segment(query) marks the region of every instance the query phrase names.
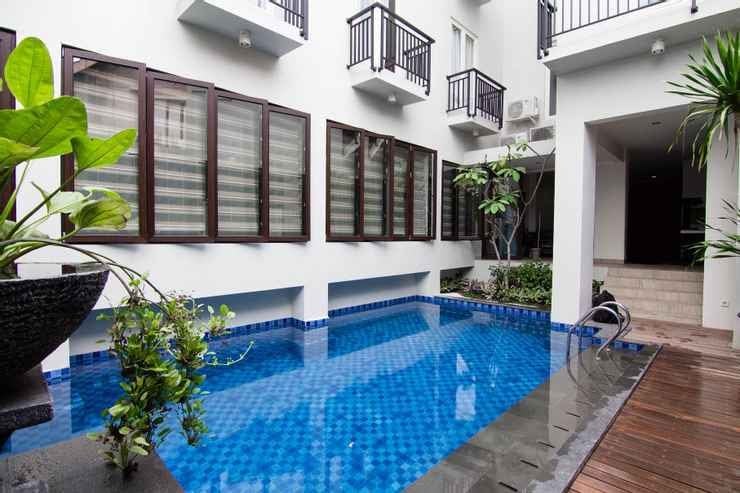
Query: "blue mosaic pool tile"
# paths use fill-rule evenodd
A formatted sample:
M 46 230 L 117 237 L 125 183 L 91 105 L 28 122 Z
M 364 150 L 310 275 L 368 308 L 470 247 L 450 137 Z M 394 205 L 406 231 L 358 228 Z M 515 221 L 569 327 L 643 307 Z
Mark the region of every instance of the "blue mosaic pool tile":
M 56 370 L 44 371 L 43 374 L 44 379 L 46 380 L 48 384 L 54 384 L 62 382 L 70 379 L 71 375 L 70 368 L 62 368 Z
M 114 357 L 108 349 L 103 350 L 80 354 L 72 355 L 70 357 L 70 367 L 89 365 L 100 361 L 104 361 L 110 359 Z
M 325 319 L 320 319 L 308 321 L 304 321 L 297 319 L 293 319 L 293 327 L 304 331 L 308 331 L 322 328 L 328 326 L 329 322 L 329 318 L 323 318 Z

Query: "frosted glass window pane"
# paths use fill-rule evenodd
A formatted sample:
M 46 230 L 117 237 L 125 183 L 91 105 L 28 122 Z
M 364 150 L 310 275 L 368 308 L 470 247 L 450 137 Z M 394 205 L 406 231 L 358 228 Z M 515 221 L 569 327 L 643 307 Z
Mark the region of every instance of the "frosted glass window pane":
M 262 138 L 262 107 L 256 104 L 234 99 L 218 98 L 218 177 L 217 181 L 218 197 L 218 231 L 220 236 L 256 236 L 260 234 L 260 182 L 262 170 L 261 144 Z
M 139 90 L 138 69 L 85 59 L 76 57 L 73 61 L 73 94 L 84 102 L 87 108 L 89 136 L 100 138 L 107 138 L 125 129 L 133 128 L 139 131 Z M 85 235 L 106 234 L 139 235 L 139 172 L 138 161 L 139 151 L 137 139 L 130 148 L 124 153 L 116 164 L 108 167 L 85 170 L 75 179 L 75 187 L 78 191 L 85 187 L 102 187 L 111 189 L 119 193 L 132 208 L 132 216 L 124 230 L 116 232 L 109 230 L 84 230 Z
M 462 70 L 461 53 L 462 33 L 460 29 L 453 25 L 452 28 L 451 58 L 451 64 L 453 73 Z
M 205 236 L 207 232 L 206 224 L 207 210 L 206 182 L 207 170 L 207 89 L 174 82 L 154 80 L 154 195 L 155 233 L 160 236 Z
M 453 210 L 454 188 L 455 167 L 445 164 L 443 166 L 442 191 L 442 234 L 444 238 L 449 238 L 454 236 L 453 219 L 454 221 Z
M 365 144 L 364 177 L 363 185 L 364 189 L 363 193 L 364 205 L 364 236 L 385 236 L 387 232 L 387 205 L 388 190 L 387 173 L 390 143 L 388 139 L 379 137 L 367 136 Z
M 393 169 L 394 175 L 393 199 L 394 203 L 393 214 L 393 227 L 394 235 L 399 236 L 403 236 L 407 235 L 406 226 L 407 202 L 406 198 L 407 192 L 407 181 L 409 165 L 409 150 L 407 146 L 400 146 L 396 145 L 394 151 L 394 165 Z
M 431 215 L 432 207 L 430 194 L 433 160 L 433 155 L 429 152 L 420 150 L 416 150 L 414 154 L 413 187 L 413 235 L 425 237 L 431 236 Z
M 302 236 L 306 234 L 303 222 L 304 200 L 304 194 L 306 175 L 305 150 L 306 120 L 302 117 L 280 113 L 272 112 L 270 116 L 269 141 L 270 162 L 269 167 L 269 207 L 270 235 L 274 237 L 289 237 Z
M 360 155 L 360 132 L 336 128 L 330 128 L 329 132 L 330 150 L 330 170 L 330 204 L 329 221 L 330 235 L 335 236 L 355 236 L 359 234 L 357 230 L 358 216 L 357 177 Z

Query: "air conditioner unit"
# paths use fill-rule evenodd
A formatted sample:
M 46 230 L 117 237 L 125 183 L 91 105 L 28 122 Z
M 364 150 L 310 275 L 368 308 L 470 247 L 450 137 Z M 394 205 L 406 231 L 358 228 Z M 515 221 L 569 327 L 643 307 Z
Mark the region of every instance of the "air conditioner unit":
M 530 120 L 534 121 L 539 115 L 539 108 L 538 99 L 534 96 L 533 98 L 517 100 L 510 102 L 507 106 L 506 121 L 511 122 L 526 120 Z
M 509 146 L 509 145 L 513 146 L 520 143 L 524 143 L 528 142 L 528 135 L 526 131 L 519 133 L 508 135 L 500 139 L 500 145 L 503 146 Z
M 529 142 L 536 142 L 540 141 L 551 140 L 555 138 L 555 125 L 549 125 L 547 126 L 531 128 L 529 131 Z

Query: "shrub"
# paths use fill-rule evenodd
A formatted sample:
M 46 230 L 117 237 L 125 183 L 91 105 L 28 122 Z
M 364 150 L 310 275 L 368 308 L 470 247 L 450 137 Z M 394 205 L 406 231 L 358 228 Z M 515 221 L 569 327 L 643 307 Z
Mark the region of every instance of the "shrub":
M 542 262 L 527 262 L 517 266 L 508 268 L 504 266 L 494 266 L 490 267 L 491 279 L 486 286 L 487 298 L 496 301 L 508 303 L 544 305 L 549 305 L 551 300 L 552 282 L 552 270 L 550 265 Z M 508 273 L 508 287 L 505 280 Z

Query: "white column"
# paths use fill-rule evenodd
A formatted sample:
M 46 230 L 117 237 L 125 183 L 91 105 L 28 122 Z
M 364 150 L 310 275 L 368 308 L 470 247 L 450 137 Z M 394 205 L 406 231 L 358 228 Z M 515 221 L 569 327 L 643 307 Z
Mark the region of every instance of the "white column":
M 726 259 L 709 259 L 705 261 L 704 268 L 703 301 L 703 326 L 728 330 L 735 330 L 734 342 L 736 347 L 740 345 L 740 329 L 736 315 L 740 309 L 738 294 L 740 283 L 740 259 L 730 258 Z M 728 201 L 735 204 L 738 199 L 738 172 L 735 168 L 735 145 L 723 139 L 714 143 L 707 165 L 706 204 L 706 223 L 723 229 L 729 232 L 733 231 L 733 224 L 717 218 L 729 216 L 723 201 Z M 723 238 L 719 232 L 706 230 L 707 239 L 718 239 Z
M 595 176 L 597 141 L 597 130 L 584 124 L 583 120 L 576 115 L 562 115 L 558 116 L 558 131 L 556 135 L 556 154 L 554 227 L 552 321 L 563 323 L 574 323 L 591 305 L 591 297 L 593 272 L 595 188 Z
M 328 318 L 328 283 L 324 280 L 319 281 L 312 281 L 303 286 L 299 291 L 294 302 L 293 310 L 295 318 L 304 321 L 310 321 Z

